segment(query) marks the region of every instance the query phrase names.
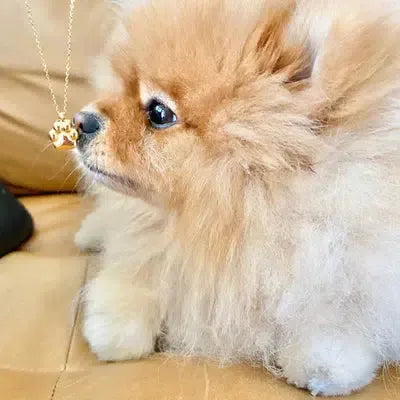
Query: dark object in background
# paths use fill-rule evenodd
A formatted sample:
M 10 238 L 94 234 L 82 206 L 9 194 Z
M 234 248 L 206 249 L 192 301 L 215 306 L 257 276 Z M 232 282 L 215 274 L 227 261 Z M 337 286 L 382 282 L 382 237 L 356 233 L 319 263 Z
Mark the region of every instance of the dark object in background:
M 32 235 L 33 229 L 33 223 L 32 218 L 23 205 L 9 192 L 5 186 L 0 183 L 0 257 L 16 249 L 26 240 Z

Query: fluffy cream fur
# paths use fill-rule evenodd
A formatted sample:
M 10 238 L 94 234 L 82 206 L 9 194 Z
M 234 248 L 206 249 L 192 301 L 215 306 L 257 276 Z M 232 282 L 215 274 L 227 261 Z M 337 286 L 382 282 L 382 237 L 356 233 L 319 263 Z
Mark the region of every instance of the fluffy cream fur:
M 106 119 L 105 129 L 77 154 L 93 186 L 97 201 L 96 210 L 87 217 L 75 239 L 79 247 L 103 250 L 99 256 L 103 268 L 87 288 L 84 333 L 93 351 L 103 360 L 119 360 L 142 357 L 152 352 L 158 337 L 167 351 L 208 356 L 225 362 L 248 361 L 262 364 L 296 385 L 322 395 L 347 394 L 369 383 L 382 363 L 400 361 L 400 53 L 398 42 L 400 31 L 400 7 L 397 1 L 325 0 L 223 0 L 166 0 L 142 2 L 135 8 L 132 0 L 120 25 L 105 53 L 107 70 L 98 72 L 97 81 L 117 82 L 104 91 L 101 100 L 90 106 Z M 159 97 L 173 99 L 180 123 L 164 132 L 149 128 L 143 109 L 141 88 L 150 86 Z

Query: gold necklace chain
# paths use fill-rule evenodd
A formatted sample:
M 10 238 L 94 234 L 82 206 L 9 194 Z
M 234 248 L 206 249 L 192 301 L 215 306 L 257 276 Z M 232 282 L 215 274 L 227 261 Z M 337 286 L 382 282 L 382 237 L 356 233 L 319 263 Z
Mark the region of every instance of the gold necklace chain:
M 44 55 L 40 40 L 40 36 L 34 21 L 31 6 L 29 0 L 24 0 L 24 2 L 29 22 L 31 26 L 36 44 L 40 57 L 43 69 L 47 80 L 48 86 L 58 117 L 49 133 L 50 138 L 54 146 L 58 149 L 71 149 L 75 147 L 78 136 L 78 132 L 74 126 L 73 121 L 65 118 L 68 104 L 68 93 L 71 61 L 72 45 L 72 30 L 75 5 L 76 0 L 70 0 L 68 24 L 67 43 L 67 53 L 65 69 L 64 94 L 63 103 L 63 110 L 61 111 L 58 104 L 53 88 L 49 71 Z
M 62 118 L 66 114 L 67 110 L 68 100 L 68 92 L 70 69 L 71 62 L 72 44 L 72 30 L 73 20 L 75 5 L 75 0 L 70 0 L 69 13 L 68 25 L 67 44 L 67 54 L 65 70 L 64 97 L 63 107 L 63 111 L 60 110 L 53 88 L 47 64 L 45 59 L 43 50 L 40 41 L 40 36 L 33 19 L 32 8 L 28 0 L 24 1 L 29 22 L 31 26 L 34 36 L 37 48 L 40 56 L 43 69 L 46 76 L 47 81 L 49 90 L 58 115 Z

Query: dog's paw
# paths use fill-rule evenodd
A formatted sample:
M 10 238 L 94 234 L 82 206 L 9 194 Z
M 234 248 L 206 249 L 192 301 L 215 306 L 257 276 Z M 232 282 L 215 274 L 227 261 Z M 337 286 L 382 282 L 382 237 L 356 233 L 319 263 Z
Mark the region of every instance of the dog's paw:
M 116 279 L 112 272 L 102 271 L 97 278 L 90 282 L 86 289 L 85 296 L 85 305 L 83 325 L 83 334 L 89 344 L 91 349 L 101 361 L 114 361 L 141 358 L 154 351 L 155 340 L 160 330 L 160 318 L 157 298 L 146 288 L 133 286 L 130 279 Z
M 153 333 L 145 323 L 139 320 L 123 321 L 116 315 L 101 313 L 95 313 L 86 315 L 83 326 L 83 334 L 88 342 L 91 349 L 97 356 L 99 360 L 106 361 L 117 361 L 142 358 L 153 352 L 154 346 Z
M 333 338 L 313 337 L 305 343 L 287 347 L 280 356 L 279 362 L 288 383 L 310 391 L 312 395 L 329 396 L 347 395 L 362 388 L 373 380 L 379 365 L 378 357 L 362 339 L 358 340 L 354 338 L 350 340 Z

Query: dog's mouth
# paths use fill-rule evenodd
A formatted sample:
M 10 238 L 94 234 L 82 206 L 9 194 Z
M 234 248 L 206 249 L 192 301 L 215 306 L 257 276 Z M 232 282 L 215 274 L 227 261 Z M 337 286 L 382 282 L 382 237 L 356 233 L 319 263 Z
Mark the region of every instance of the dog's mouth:
M 94 165 L 91 164 L 84 160 L 82 162 L 85 167 L 96 176 L 97 175 L 109 178 L 111 179 L 117 177 L 113 175 L 108 173 Z
M 136 190 L 137 184 L 132 180 L 115 174 L 111 174 L 101 169 L 85 160 L 82 160 L 82 163 L 86 169 L 90 172 L 90 175 L 97 181 L 120 191 L 128 191 L 126 190 L 132 191 Z

